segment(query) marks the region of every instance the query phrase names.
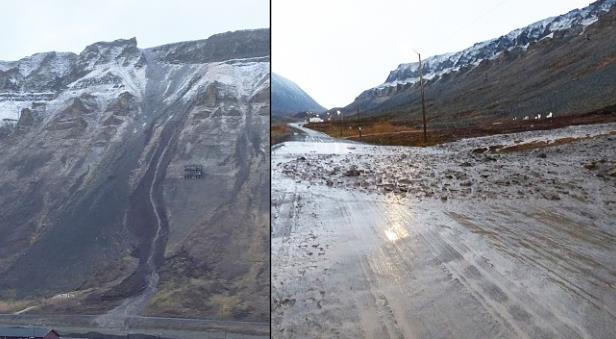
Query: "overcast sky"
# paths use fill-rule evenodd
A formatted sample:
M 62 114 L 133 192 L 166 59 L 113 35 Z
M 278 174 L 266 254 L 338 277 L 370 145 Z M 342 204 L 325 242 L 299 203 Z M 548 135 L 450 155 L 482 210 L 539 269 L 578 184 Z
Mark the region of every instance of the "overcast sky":
M 417 0 L 272 0 L 272 70 L 294 81 L 321 104 L 329 108 L 348 104 L 362 91 L 384 82 L 390 70 L 394 69 L 401 63 L 417 61 L 413 49 L 419 50 L 424 58 L 431 55 L 461 50 L 475 43 L 500 36 L 512 30 L 551 16 L 563 14 L 573 9 L 583 7 L 593 1 L 586 0 Z
M 87 45 L 100 41 L 111 41 L 116 39 L 136 37 L 139 47 L 150 47 L 173 42 L 202 39 L 217 33 L 234 30 L 269 27 L 269 0 L 97 0 L 2 0 L 2 8 L 0 12 L 0 60 L 11 61 L 39 52 L 50 51 L 64 51 L 81 52 Z

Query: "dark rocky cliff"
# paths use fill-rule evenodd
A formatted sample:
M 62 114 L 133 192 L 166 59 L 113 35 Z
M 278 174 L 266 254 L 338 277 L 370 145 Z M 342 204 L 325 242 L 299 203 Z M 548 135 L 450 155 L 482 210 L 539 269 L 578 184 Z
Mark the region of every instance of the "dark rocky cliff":
M 16 124 L 5 126 L 0 142 L 0 274 L 0 296 L 10 304 L 36 306 L 31 312 L 102 313 L 121 306 L 133 313 L 267 321 L 269 314 L 269 29 L 222 33 L 205 40 L 173 44 L 144 50 L 138 48 L 136 39 L 94 43 L 79 53 L 41 53 L 13 62 L 0 62 L 0 116 L 20 119 Z M 184 165 L 201 164 L 205 175 L 199 180 L 184 180 Z

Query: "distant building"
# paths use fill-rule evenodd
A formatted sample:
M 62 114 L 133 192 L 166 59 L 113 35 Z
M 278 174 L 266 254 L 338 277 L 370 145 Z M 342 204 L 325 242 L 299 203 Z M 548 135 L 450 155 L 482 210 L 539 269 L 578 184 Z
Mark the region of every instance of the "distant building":
M 203 165 L 193 164 L 191 165 L 186 165 L 184 168 L 184 179 L 188 180 L 189 179 L 202 179 L 203 177 Z
M 308 111 L 303 113 L 306 117 L 306 120 L 304 120 L 308 123 L 320 123 L 324 122 L 324 119 L 320 117 L 319 113 L 317 113 Z
M 61 338 L 59 333 L 53 329 L 33 327 L 0 327 L 0 339 L 57 339 Z

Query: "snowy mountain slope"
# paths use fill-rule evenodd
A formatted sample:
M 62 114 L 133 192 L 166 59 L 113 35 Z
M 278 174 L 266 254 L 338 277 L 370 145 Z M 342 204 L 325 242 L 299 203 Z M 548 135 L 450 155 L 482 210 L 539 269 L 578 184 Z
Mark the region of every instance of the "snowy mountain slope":
M 261 58 L 269 54 L 269 38 L 262 35 L 262 30 L 244 30 L 236 32 L 231 36 L 227 33 L 216 34 L 205 40 L 182 42 L 169 44 L 148 49 L 154 59 L 168 63 L 178 63 L 183 64 L 227 61 L 230 54 L 237 59 Z
M 566 35 L 581 34 L 586 27 L 596 22 L 600 15 L 607 12 L 616 4 L 616 0 L 600 0 L 584 8 L 573 10 L 563 15 L 545 19 L 491 40 L 478 43 L 462 51 L 429 57 L 424 62 L 424 79 L 434 79 L 448 73 L 459 71 L 463 67 L 475 67 L 485 60 L 492 60 L 506 51 L 517 49 L 526 50 L 530 44 L 535 43 L 543 39 L 550 39 L 557 35 Z M 419 81 L 418 62 L 400 65 L 391 72 L 384 83 L 376 87 L 378 89 L 399 84 L 415 83 Z
M 565 15 L 548 19 L 513 32 L 506 36 L 476 45 L 469 49 L 456 53 L 428 58 L 424 71 L 427 75 L 426 88 L 426 101 L 428 117 L 434 127 L 462 127 L 537 116 L 552 113 L 557 116 L 577 115 L 608 110 L 616 104 L 616 40 L 612 39 L 616 32 L 616 0 L 600 0 L 583 9 L 572 11 Z M 414 82 L 417 75 L 417 64 L 407 64 L 392 72 L 384 85 L 363 91 L 353 102 L 341 110 L 348 114 L 354 114 L 359 109 L 364 117 L 380 116 L 399 121 L 416 122 L 421 118 L 420 83 Z
M 290 116 L 296 113 L 308 111 L 321 112 L 325 111 L 325 108 L 320 105 L 295 83 L 277 74 L 272 73 L 272 116 Z
M 144 314 L 236 319 L 265 320 L 269 318 L 269 207 L 263 203 L 269 194 L 269 29 L 222 33 L 206 39 L 139 50 L 136 39 L 94 43 L 79 53 L 41 53 L 13 62 L 0 62 L 0 116 L 16 119 L 0 128 L 0 234 L 0 299 L 33 306 L 32 312 L 103 313 L 126 316 Z M 205 178 L 198 180 L 184 180 L 184 165 L 202 164 Z M 52 296 L 68 293 L 74 297 L 59 301 Z M 225 300 L 226 313 L 220 315 L 220 300 Z

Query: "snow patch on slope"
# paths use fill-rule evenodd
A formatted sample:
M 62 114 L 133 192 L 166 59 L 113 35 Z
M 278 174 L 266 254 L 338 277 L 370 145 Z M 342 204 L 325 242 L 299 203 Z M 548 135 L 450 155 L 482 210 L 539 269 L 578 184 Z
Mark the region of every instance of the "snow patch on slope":
M 478 43 L 462 51 L 433 56 L 426 59 L 423 64 L 424 76 L 427 80 L 440 77 L 445 74 L 458 71 L 464 66 L 477 66 L 484 60 L 493 60 L 505 51 L 510 51 L 516 48 L 527 49 L 531 43 L 547 38 L 553 38 L 555 32 L 565 31 L 579 26 L 583 29 L 598 21 L 600 15 L 610 10 L 616 4 L 616 0 L 604 0 L 593 3 L 582 9 L 573 10 L 564 15 L 548 18 L 519 29 L 514 30 L 507 34 L 498 38 Z M 412 84 L 419 81 L 418 71 L 419 67 L 418 63 L 400 64 L 396 69 L 391 72 L 386 81 L 374 89 L 381 89 L 402 84 Z
M 239 98 L 247 99 L 252 95 L 259 84 L 269 73 L 269 63 L 247 59 L 244 61 L 235 60 L 232 62 L 227 61 L 207 64 L 203 66 L 194 66 L 195 77 L 185 77 L 182 85 L 175 87 L 177 89 L 175 93 L 169 93 L 165 101 L 173 101 L 180 97 L 189 100 L 204 88 L 213 83 L 218 83 L 222 84 L 229 95 Z
M 30 107 L 32 105 L 32 101 L 19 101 L 12 100 L 8 101 L 0 101 L 0 121 L 3 121 L 5 119 L 13 119 L 17 120 L 19 116 L 19 112 L 24 108 Z

